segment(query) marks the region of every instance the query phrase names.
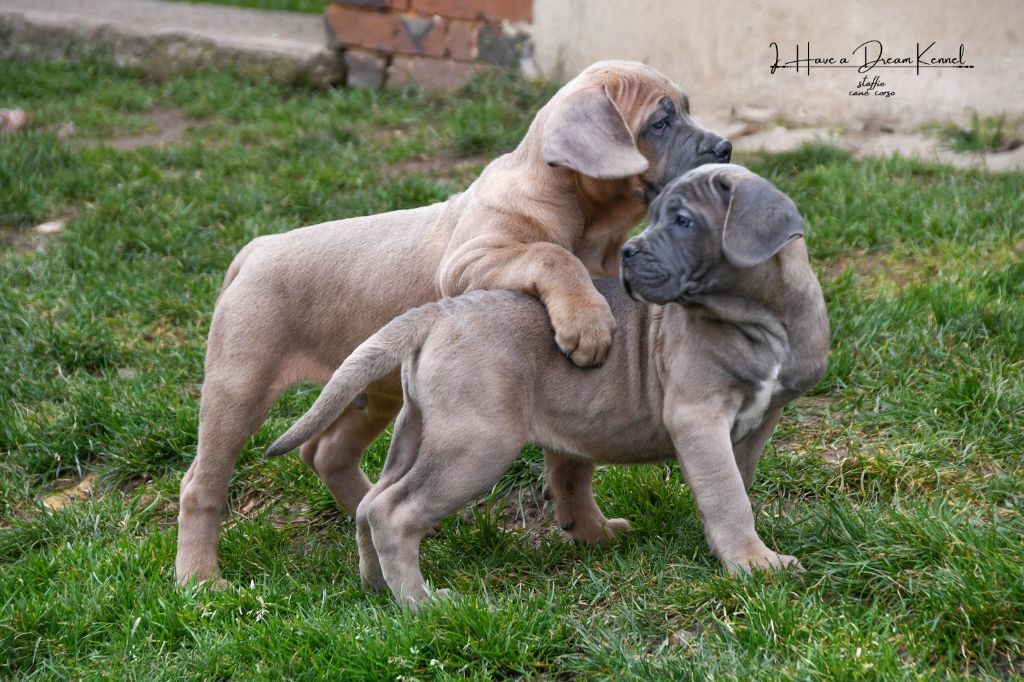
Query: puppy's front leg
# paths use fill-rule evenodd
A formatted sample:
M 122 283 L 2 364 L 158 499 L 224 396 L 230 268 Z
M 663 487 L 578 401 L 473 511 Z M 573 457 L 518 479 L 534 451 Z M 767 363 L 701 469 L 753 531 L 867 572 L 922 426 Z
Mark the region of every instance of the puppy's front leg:
M 778 407 L 767 414 L 762 424 L 734 446 L 735 459 L 744 483 L 745 488 L 749 489 L 753 482 L 759 460 L 765 446 L 778 423 L 782 413 L 782 408 Z
M 703 522 L 706 537 L 712 551 L 731 574 L 747 573 L 756 568 L 771 568 L 800 567 L 795 557 L 779 554 L 767 547 L 756 533 L 751 505 L 733 452 L 727 419 L 692 408 L 685 409 L 675 408 L 666 418 L 679 461 Z
M 488 235 L 467 241 L 443 258 L 439 271 L 439 285 L 443 296 L 451 296 L 475 289 L 508 289 L 526 292 L 541 299 L 547 308 L 555 333 L 556 343 L 578 366 L 600 365 L 607 356 L 616 323 L 606 299 L 597 291 L 583 263 L 569 251 L 553 243 L 540 241 L 527 243 L 512 241 L 503 236 Z

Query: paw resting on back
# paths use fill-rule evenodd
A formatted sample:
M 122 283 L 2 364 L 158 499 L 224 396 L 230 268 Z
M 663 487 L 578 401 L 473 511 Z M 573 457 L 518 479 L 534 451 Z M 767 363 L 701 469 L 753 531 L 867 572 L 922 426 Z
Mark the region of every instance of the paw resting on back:
M 616 327 L 616 321 L 606 300 L 595 293 L 594 297 L 568 297 L 547 302 L 547 307 L 555 333 L 555 340 L 560 349 L 579 367 L 588 367 L 602 364 L 607 357 Z

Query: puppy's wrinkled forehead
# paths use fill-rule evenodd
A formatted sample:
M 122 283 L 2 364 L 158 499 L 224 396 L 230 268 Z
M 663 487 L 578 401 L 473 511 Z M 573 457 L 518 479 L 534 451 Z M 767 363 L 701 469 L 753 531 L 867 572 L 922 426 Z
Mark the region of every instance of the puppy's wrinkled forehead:
M 579 87 L 604 87 L 614 102 L 630 128 L 637 129 L 656 107 L 674 106 L 680 112 L 689 110 L 689 102 L 678 86 L 663 74 L 648 66 L 638 62 L 608 60 L 595 63 L 582 72 L 575 80 Z
M 735 164 L 705 164 L 689 171 L 672 182 L 659 196 L 652 206 L 652 215 L 655 215 L 671 203 L 675 209 L 685 203 L 706 210 L 719 205 L 721 193 L 716 184 L 725 179 L 736 179 L 755 176 L 753 172 L 742 166 Z

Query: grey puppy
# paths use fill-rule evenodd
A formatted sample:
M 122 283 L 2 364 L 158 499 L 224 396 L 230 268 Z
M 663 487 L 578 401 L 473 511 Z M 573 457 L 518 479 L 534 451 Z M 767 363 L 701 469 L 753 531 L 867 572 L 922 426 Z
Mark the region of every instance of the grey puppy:
M 622 282 L 597 282 L 619 324 L 605 365 L 588 371 L 571 365 L 550 338 L 550 322 L 540 301 L 514 292 L 478 292 L 422 306 L 395 319 L 356 349 L 334 374 L 311 409 L 267 451 L 272 455 L 289 451 L 331 422 L 370 382 L 402 365 L 404 398 L 384 472 L 356 510 L 362 584 L 381 590 L 387 584 L 399 600 L 415 605 L 430 596 L 417 562 L 420 539 L 443 517 L 491 489 L 528 442 L 557 449 L 587 462 L 622 464 L 659 462 L 676 456 L 694 496 L 711 550 L 731 573 L 799 565 L 795 558 L 772 551 L 757 534 L 747 493 L 761 452 L 787 403 L 816 385 L 826 368 L 830 330 L 821 289 L 809 265 L 803 237 L 803 221 L 792 201 L 764 179 L 735 164 L 696 168 L 668 186 L 651 206 L 649 227 L 622 248 Z

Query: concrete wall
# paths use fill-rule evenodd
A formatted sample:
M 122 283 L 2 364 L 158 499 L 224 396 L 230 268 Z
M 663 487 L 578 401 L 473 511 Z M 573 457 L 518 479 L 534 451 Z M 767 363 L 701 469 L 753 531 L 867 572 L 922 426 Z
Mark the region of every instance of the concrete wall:
M 878 124 L 907 129 L 927 121 L 945 119 L 966 120 L 974 110 L 984 115 L 1006 113 L 1013 119 L 1024 115 L 1024 2 L 1020 0 L 886 0 L 835 0 L 771 2 L 759 0 L 534 0 L 533 15 L 534 67 L 544 76 L 562 80 L 599 58 L 625 58 L 646 62 L 669 74 L 694 98 L 696 114 L 739 105 L 767 106 L 791 121 L 814 124 Z M 781 61 L 794 60 L 796 43 L 801 44 L 801 57 L 806 57 L 806 42 L 811 41 L 812 56 L 852 57 L 853 49 L 869 39 L 882 41 L 886 55 L 915 57 L 916 43 L 938 42 L 926 56 L 957 56 L 961 42 L 965 44 L 965 61 L 975 69 L 928 69 L 915 76 L 914 69 L 873 69 L 868 80 L 877 75 L 887 84 L 874 90 L 895 92 L 891 97 L 849 95 L 863 76 L 854 69 L 812 68 L 809 76 L 786 68 L 770 76 L 771 42 L 779 43 Z M 853 63 L 863 63 L 859 52 Z

